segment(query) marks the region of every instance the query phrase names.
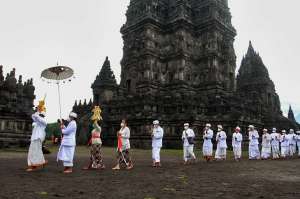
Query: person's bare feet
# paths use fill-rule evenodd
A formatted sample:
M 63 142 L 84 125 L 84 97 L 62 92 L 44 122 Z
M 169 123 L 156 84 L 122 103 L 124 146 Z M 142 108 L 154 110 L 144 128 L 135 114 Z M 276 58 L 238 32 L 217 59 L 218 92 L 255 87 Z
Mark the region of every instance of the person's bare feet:
M 118 165 L 116 165 L 116 166 L 111 169 L 113 170 L 120 170 L 120 166 Z
M 72 173 L 73 172 L 71 167 L 66 169 L 65 169 L 63 173 L 68 174 Z

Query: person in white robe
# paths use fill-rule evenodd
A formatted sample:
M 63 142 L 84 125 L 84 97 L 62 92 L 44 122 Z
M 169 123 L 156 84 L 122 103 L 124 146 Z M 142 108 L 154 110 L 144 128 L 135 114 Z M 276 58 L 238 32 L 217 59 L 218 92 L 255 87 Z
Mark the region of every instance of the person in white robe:
M 296 152 L 297 143 L 295 142 L 297 142 L 296 139 L 296 135 L 294 131 L 294 129 L 290 129 L 289 132 L 288 136 L 289 140 L 289 156 L 292 157 L 293 157 Z
M 280 157 L 280 138 L 281 136 L 278 132 L 277 134 L 277 129 L 275 128 L 272 129 L 271 138 L 271 144 L 272 154 L 272 158 L 273 160 L 281 158 Z
M 226 160 L 227 146 L 227 141 L 226 143 L 227 136 L 225 132 L 224 130 L 223 132 L 223 129 L 222 125 L 218 125 L 217 128 L 218 126 L 218 131 L 216 137 L 217 144 L 217 148 L 215 154 L 215 159 L 218 160 Z
M 241 131 L 240 127 L 237 127 L 236 126 L 235 131 L 232 136 L 232 144 L 234 156 L 234 158 L 236 161 L 240 161 L 241 160 L 242 152 L 242 145 L 243 137 L 240 131 Z
M 33 124 L 33 128 L 31 137 L 31 141 L 29 149 L 27 161 L 28 165 L 28 169 L 27 170 L 28 172 L 33 171 L 39 168 L 39 167 L 43 167 L 47 162 L 44 157 L 42 149 L 42 145 L 45 139 L 46 134 L 45 129 L 47 125 L 47 123 L 45 119 L 45 112 L 37 112 L 32 115 Z
M 67 128 L 61 121 L 61 124 L 62 140 L 57 156 L 57 161 L 62 161 L 63 163 L 64 169 L 64 173 L 72 173 L 74 155 L 75 151 L 76 143 L 76 136 L 77 126 L 76 122 L 77 114 L 73 112 L 72 111 L 69 115 Z
M 162 142 L 164 134 L 163 127 L 162 129 L 160 125 L 158 120 L 154 120 L 156 121 L 153 121 L 153 128 L 151 136 L 152 138 L 152 158 L 153 162 L 152 166 L 155 167 L 161 167 L 160 154 L 160 153 L 162 146 Z
M 289 158 L 289 138 L 287 134 L 286 135 L 286 130 L 282 130 L 282 133 L 280 141 L 281 143 L 281 158 L 286 159 L 288 156 Z
M 183 154 L 184 164 L 193 163 L 195 163 L 196 159 L 196 157 L 194 153 L 194 144 L 195 134 L 193 130 L 193 129 L 190 128 L 188 123 L 185 123 L 184 126 L 184 130 L 182 134 L 183 146 Z
M 256 160 L 260 159 L 259 141 L 259 135 L 257 131 L 253 125 L 249 125 L 248 133 L 249 139 L 249 160 Z
M 203 138 L 204 142 L 203 143 L 203 151 L 202 149 L 204 159 L 208 162 L 213 159 L 213 146 L 212 142 L 213 136 L 214 134 L 212 129 L 211 128 L 211 124 L 206 124 L 203 134 Z
M 300 159 L 300 131 L 296 131 L 296 142 L 298 150 L 298 156 Z
M 270 158 L 271 156 L 271 135 L 269 134 L 267 129 L 263 129 L 262 142 L 261 159 L 266 160 Z

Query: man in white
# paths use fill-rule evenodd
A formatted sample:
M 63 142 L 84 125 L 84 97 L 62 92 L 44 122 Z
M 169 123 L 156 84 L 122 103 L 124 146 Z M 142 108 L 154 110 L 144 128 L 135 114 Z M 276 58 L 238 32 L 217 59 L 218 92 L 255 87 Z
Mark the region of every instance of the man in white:
M 271 154 L 271 135 L 269 134 L 267 129 L 263 129 L 262 142 L 261 158 L 264 160 L 266 160 L 270 158 Z
M 195 162 L 196 158 L 195 154 L 194 153 L 194 143 L 195 135 L 194 131 L 190 128 L 188 123 L 185 123 L 184 126 L 184 130 L 182 134 L 183 146 L 183 152 L 184 160 L 184 164 L 188 164 L 190 162 Z
M 272 129 L 271 138 L 271 142 L 272 154 L 273 158 L 271 159 L 279 159 L 280 157 L 280 151 L 279 147 L 280 139 L 280 135 L 281 134 L 277 133 L 277 129 L 275 128 Z
M 298 156 L 300 159 L 300 131 L 296 131 L 297 137 L 296 135 L 296 139 L 298 150 Z
M 73 112 L 72 111 L 69 115 L 67 128 L 61 121 L 62 138 L 61 145 L 59 149 L 59 151 L 57 155 L 57 161 L 62 161 L 64 166 L 64 173 L 72 173 L 73 164 L 73 160 L 75 151 L 76 141 L 76 134 L 77 126 L 76 122 L 77 114 Z
M 163 129 L 160 127 L 158 119 L 153 122 L 154 129 L 153 127 L 152 136 L 152 153 L 153 167 L 161 167 L 160 158 L 160 151 L 162 146 L 162 142 L 164 133 Z
M 45 112 L 37 112 L 32 115 L 33 123 L 33 128 L 31 137 L 31 141 L 29 149 L 27 163 L 28 161 L 28 167 L 27 171 L 32 171 L 37 169 L 40 167 L 44 166 L 47 162 L 48 161 L 45 161 L 42 149 L 42 143 L 44 142 L 46 134 L 45 131 L 47 124 L 46 120 L 44 119 L 45 115 Z
M 286 158 L 289 156 L 289 139 L 287 134 L 286 136 L 286 130 L 282 130 L 282 133 L 280 141 L 281 143 L 281 157 L 285 159 Z
M 239 132 L 241 131 L 240 127 L 236 127 L 235 130 L 235 131 L 232 136 L 232 145 L 233 149 L 234 157 L 236 161 L 240 161 L 241 160 L 242 150 L 242 145 L 241 147 L 242 143 L 243 137 L 241 133 Z
M 213 130 L 211 130 L 211 124 L 206 124 L 203 135 L 203 141 L 204 139 L 203 146 L 203 156 L 208 163 L 212 158 L 213 156 L 213 146 L 212 142 L 213 136 Z
M 217 145 L 217 149 L 215 153 L 215 159 L 218 160 L 226 160 L 226 153 L 227 145 L 226 141 L 227 137 L 225 132 L 223 131 L 223 127 L 220 125 L 216 126 L 218 127 L 218 132 L 216 136 Z
M 248 133 L 249 139 L 249 160 L 256 160 L 260 159 L 259 143 L 258 138 L 259 140 L 259 135 L 257 131 L 254 127 L 253 125 L 249 125 Z
M 290 129 L 289 132 L 288 139 L 289 137 L 289 153 L 290 157 L 293 157 L 296 152 L 297 143 L 295 142 L 297 142 L 296 139 L 296 135 L 294 131 L 294 129 Z

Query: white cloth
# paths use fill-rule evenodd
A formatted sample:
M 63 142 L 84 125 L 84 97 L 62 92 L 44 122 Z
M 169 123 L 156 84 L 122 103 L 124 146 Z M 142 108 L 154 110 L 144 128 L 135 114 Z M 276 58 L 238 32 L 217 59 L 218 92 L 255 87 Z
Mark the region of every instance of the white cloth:
M 57 155 L 57 160 L 58 160 L 62 161 L 64 166 L 67 167 L 73 167 L 73 162 L 75 150 L 75 146 L 69 146 L 61 145 L 59 149 L 58 156 Z
M 155 148 L 159 147 L 160 149 L 162 146 L 162 142 L 164 133 L 163 129 L 159 126 L 158 127 L 153 129 L 152 143 L 152 147 Z
M 75 150 L 76 142 L 76 132 L 77 128 L 76 121 L 72 120 L 68 125 L 67 127 L 63 127 L 62 132 L 63 136 L 60 148 L 59 149 L 57 156 L 57 161 L 62 161 L 64 166 L 67 167 L 73 167 L 73 162 Z
M 152 144 L 152 159 L 157 163 L 161 162 L 160 161 L 160 152 L 162 145 L 162 141 L 164 133 L 163 129 L 159 126 L 158 127 L 153 129 Z
M 75 120 L 72 120 L 68 125 L 66 128 L 65 125 L 62 129 L 63 138 L 62 139 L 61 145 L 68 146 L 76 146 L 76 135 L 77 125 Z
M 260 158 L 259 143 L 258 138 L 259 140 L 259 135 L 257 131 L 255 130 L 251 130 L 253 131 L 249 131 L 249 159 L 258 159 Z
M 284 157 L 288 157 L 289 155 L 289 136 L 287 135 L 282 135 L 281 138 L 280 143 L 281 141 L 281 156 Z
M 191 159 L 196 159 L 194 152 L 194 144 L 190 144 L 188 141 L 188 138 L 195 138 L 195 134 L 193 130 L 189 128 L 188 129 L 183 131 L 182 135 L 183 145 L 183 155 L 184 161 L 187 161 Z
M 152 150 L 152 157 L 153 161 L 155 161 L 157 163 L 161 162 L 160 161 L 160 153 L 161 147 L 153 147 Z
M 242 143 L 243 137 L 241 133 L 240 132 L 236 133 L 237 132 L 233 133 L 232 138 L 232 143 L 233 151 L 235 159 L 240 159 L 242 154 Z
M 119 133 L 120 132 L 122 139 L 122 146 L 123 144 L 122 148 L 123 150 L 127 150 L 130 149 L 130 139 L 129 141 L 130 137 L 130 129 L 128 127 L 124 127 L 126 128 L 120 129 Z
M 195 138 L 195 134 L 193 130 L 189 128 L 186 130 L 184 130 L 182 134 L 183 146 L 188 146 L 186 147 L 190 146 L 189 141 L 188 143 L 188 138 Z
M 270 158 L 271 154 L 271 139 L 272 139 L 270 134 L 268 133 L 266 133 L 262 135 L 262 144 L 261 157 L 265 159 L 266 159 Z
M 280 134 L 276 133 L 272 133 L 271 136 L 271 144 L 273 159 L 275 159 L 279 158 L 280 152 L 279 146 L 280 140 Z
M 42 141 L 40 139 L 36 139 L 32 141 L 31 141 L 28 154 L 27 163 L 28 161 L 28 166 L 41 166 L 46 163 L 45 162 L 45 161 L 42 149 Z
M 47 124 L 46 120 L 42 117 L 38 115 L 40 114 L 37 112 L 36 113 L 32 115 L 32 119 L 34 123 L 31 137 L 31 141 L 37 140 L 39 139 L 43 142 L 45 139 L 46 133 L 45 131 Z
M 204 142 L 203 143 L 203 156 L 212 156 L 213 154 L 213 143 L 212 145 L 213 131 L 210 129 L 208 129 L 204 131 L 203 138 Z
M 300 135 L 297 135 L 296 137 L 296 141 L 298 149 L 298 156 L 300 156 Z
M 194 145 L 190 145 L 188 146 L 184 146 L 183 148 L 184 154 L 183 152 L 184 160 L 185 161 L 187 161 L 191 159 L 196 159 L 196 157 L 194 153 Z
M 217 133 L 216 137 L 217 145 L 217 149 L 215 153 L 215 158 L 218 159 L 226 159 L 226 153 L 227 145 L 226 141 L 227 137 L 225 132 L 223 131 L 221 131 Z
M 297 139 L 297 135 L 294 133 L 290 134 L 288 134 L 289 142 L 289 150 L 290 156 L 293 156 L 296 152 Z

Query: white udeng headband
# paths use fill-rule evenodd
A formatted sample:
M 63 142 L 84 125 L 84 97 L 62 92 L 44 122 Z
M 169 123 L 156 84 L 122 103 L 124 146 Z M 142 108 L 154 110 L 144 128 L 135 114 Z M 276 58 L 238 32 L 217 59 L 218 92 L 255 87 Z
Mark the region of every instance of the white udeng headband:
M 72 111 L 69 115 L 70 117 L 77 118 L 77 114 L 73 112 Z
M 157 120 L 153 121 L 154 126 L 155 125 L 158 125 L 160 123 L 158 122 L 160 121 Z

